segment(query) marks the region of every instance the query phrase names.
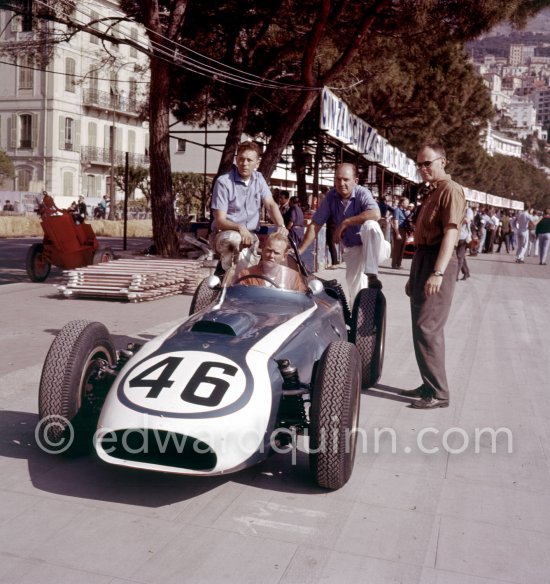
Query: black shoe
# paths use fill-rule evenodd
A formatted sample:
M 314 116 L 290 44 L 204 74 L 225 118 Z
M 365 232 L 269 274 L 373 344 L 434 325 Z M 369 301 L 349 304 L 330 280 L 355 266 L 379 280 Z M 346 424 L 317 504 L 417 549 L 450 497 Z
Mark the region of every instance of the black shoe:
M 400 395 L 408 397 L 418 398 L 422 398 L 423 396 L 423 385 L 411 390 L 404 390 L 400 392 Z
M 463 281 L 468 280 L 466 279 L 470 278 L 470 277 L 469 273 L 468 275 L 462 275 L 464 276 L 460 279 Z
M 373 289 L 377 289 L 381 290 L 383 286 L 382 287 L 382 283 L 376 275 L 371 274 L 367 274 L 368 280 L 368 288 Z
M 441 400 L 431 397 L 429 398 L 423 398 L 420 400 L 412 403 L 410 407 L 414 409 L 428 409 L 445 408 L 449 406 L 449 400 Z

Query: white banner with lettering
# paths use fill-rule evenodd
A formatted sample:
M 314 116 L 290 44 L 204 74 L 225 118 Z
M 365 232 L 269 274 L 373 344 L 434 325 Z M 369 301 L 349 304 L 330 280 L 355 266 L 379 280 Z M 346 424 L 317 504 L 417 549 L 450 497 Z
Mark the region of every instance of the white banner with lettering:
M 343 143 L 352 150 L 364 156 L 366 160 L 377 163 L 385 167 L 391 172 L 409 180 L 418 183 L 420 179 L 416 167 L 415 162 L 389 143 L 386 139 L 379 135 L 376 129 L 351 112 L 347 104 L 328 89 L 324 88 L 322 94 L 320 127 L 331 136 Z

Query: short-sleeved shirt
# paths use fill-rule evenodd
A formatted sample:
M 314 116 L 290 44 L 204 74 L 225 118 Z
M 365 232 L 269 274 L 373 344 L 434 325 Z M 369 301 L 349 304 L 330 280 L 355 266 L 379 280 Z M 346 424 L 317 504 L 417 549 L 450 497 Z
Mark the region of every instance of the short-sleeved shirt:
M 458 240 L 458 228 L 463 220 L 466 208 L 466 202 L 463 188 L 451 179 L 449 174 L 434 183 L 433 188 L 424 200 L 415 224 L 415 245 L 439 246 L 443 239 L 445 228 L 452 226 L 457 227 L 457 242 Z
M 533 218 L 527 211 L 523 211 L 517 216 L 515 224 L 516 224 L 517 230 L 521 232 L 528 231 L 529 227 L 529 223 L 532 222 Z
M 313 216 L 312 221 L 319 225 L 323 225 L 327 222 L 329 218 L 333 218 L 336 228 L 347 218 L 356 216 L 366 211 L 378 209 L 378 205 L 369 189 L 356 185 L 353 189 L 351 196 L 347 199 L 342 199 L 335 187 L 329 190 L 319 207 Z M 361 224 L 349 226 L 342 234 L 342 240 L 345 247 L 351 247 L 363 245 L 359 233 L 361 228 Z
M 398 223 L 398 227 L 400 228 L 404 228 L 405 226 L 408 215 L 404 209 L 398 206 L 394 209 L 393 214 L 393 219 L 397 221 Z
M 228 219 L 240 225 L 244 226 L 250 231 L 258 231 L 260 220 L 260 210 L 264 201 L 271 193 L 263 175 L 257 171 L 253 172 L 247 184 L 241 177 L 235 166 L 230 172 L 220 176 L 214 184 L 211 208 L 226 212 Z M 217 230 L 216 224 L 214 220 L 213 231 Z

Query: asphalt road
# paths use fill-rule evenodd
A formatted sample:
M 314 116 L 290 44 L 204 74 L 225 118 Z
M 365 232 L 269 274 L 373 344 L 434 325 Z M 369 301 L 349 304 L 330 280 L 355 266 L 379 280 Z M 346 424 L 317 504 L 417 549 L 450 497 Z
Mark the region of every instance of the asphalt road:
M 295 583 L 442 584 L 548 583 L 550 571 L 550 398 L 550 268 L 529 257 L 524 265 L 515 264 L 512 256 L 499 254 L 471 258 L 472 279 L 458 283 L 447 331 L 447 369 L 451 386 L 451 407 L 433 412 L 414 411 L 398 391 L 418 386 L 419 378 L 412 350 L 409 309 L 403 290 L 408 272 L 382 268 L 381 276 L 388 305 L 386 356 L 381 382 L 361 396 L 360 426 L 364 430 L 351 481 L 337 492 L 321 491 L 311 483 L 306 454 L 278 455 L 252 469 L 219 478 L 194 478 L 134 471 L 108 466 L 93 456 L 74 460 L 45 454 L 35 443 L 38 388 L 43 360 L 56 333 L 71 319 L 85 318 L 106 323 L 119 349 L 132 339 L 149 340 L 188 314 L 191 297 L 183 295 L 142 303 L 66 299 L 57 293 L 55 278 L 38 285 L 24 278 L 24 258 L 29 240 L 0 240 L 2 276 L 8 283 L 0 287 L 2 322 L 0 333 L 0 580 L 2 584 L 68 583 L 101 584 Z M 494 440 L 480 429 L 503 429 Z M 342 280 L 343 268 L 323 273 Z

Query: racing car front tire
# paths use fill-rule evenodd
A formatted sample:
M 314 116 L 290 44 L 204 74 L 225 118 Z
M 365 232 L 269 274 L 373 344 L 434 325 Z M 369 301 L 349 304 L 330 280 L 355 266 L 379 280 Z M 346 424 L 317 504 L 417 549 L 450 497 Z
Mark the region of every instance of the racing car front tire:
M 101 323 L 82 320 L 75 320 L 66 324 L 56 336 L 48 352 L 42 371 L 39 390 L 39 415 L 42 434 L 40 438 L 41 446 L 49 452 L 70 454 L 74 456 L 88 454 L 92 449 L 92 441 L 105 395 L 99 395 L 96 384 L 92 384 L 102 362 L 106 362 L 112 367 L 116 362 L 116 353 L 112 339 L 105 326 Z
M 208 278 L 204 278 L 199 284 L 193 296 L 189 312 L 190 316 L 206 307 L 215 301 L 219 294 L 219 290 L 210 288 L 207 282 Z
M 344 341 L 334 341 L 327 347 L 318 364 L 313 385 L 310 413 L 310 464 L 313 475 L 319 486 L 329 489 L 339 489 L 349 480 L 354 464 L 357 436 L 356 429 L 358 424 L 361 389 L 360 364 L 360 357 L 355 345 Z
M 31 245 L 27 253 L 26 260 L 26 267 L 27 273 L 31 281 L 36 282 L 42 282 L 46 280 L 51 270 L 51 263 L 44 257 L 44 245 L 41 243 L 36 243 Z
M 361 357 L 362 387 L 367 388 L 372 387 L 377 383 L 381 376 L 383 366 L 385 343 L 386 315 L 386 300 L 384 294 L 379 289 L 365 288 L 360 291 L 355 300 L 352 313 L 350 340 L 357 348 Z

